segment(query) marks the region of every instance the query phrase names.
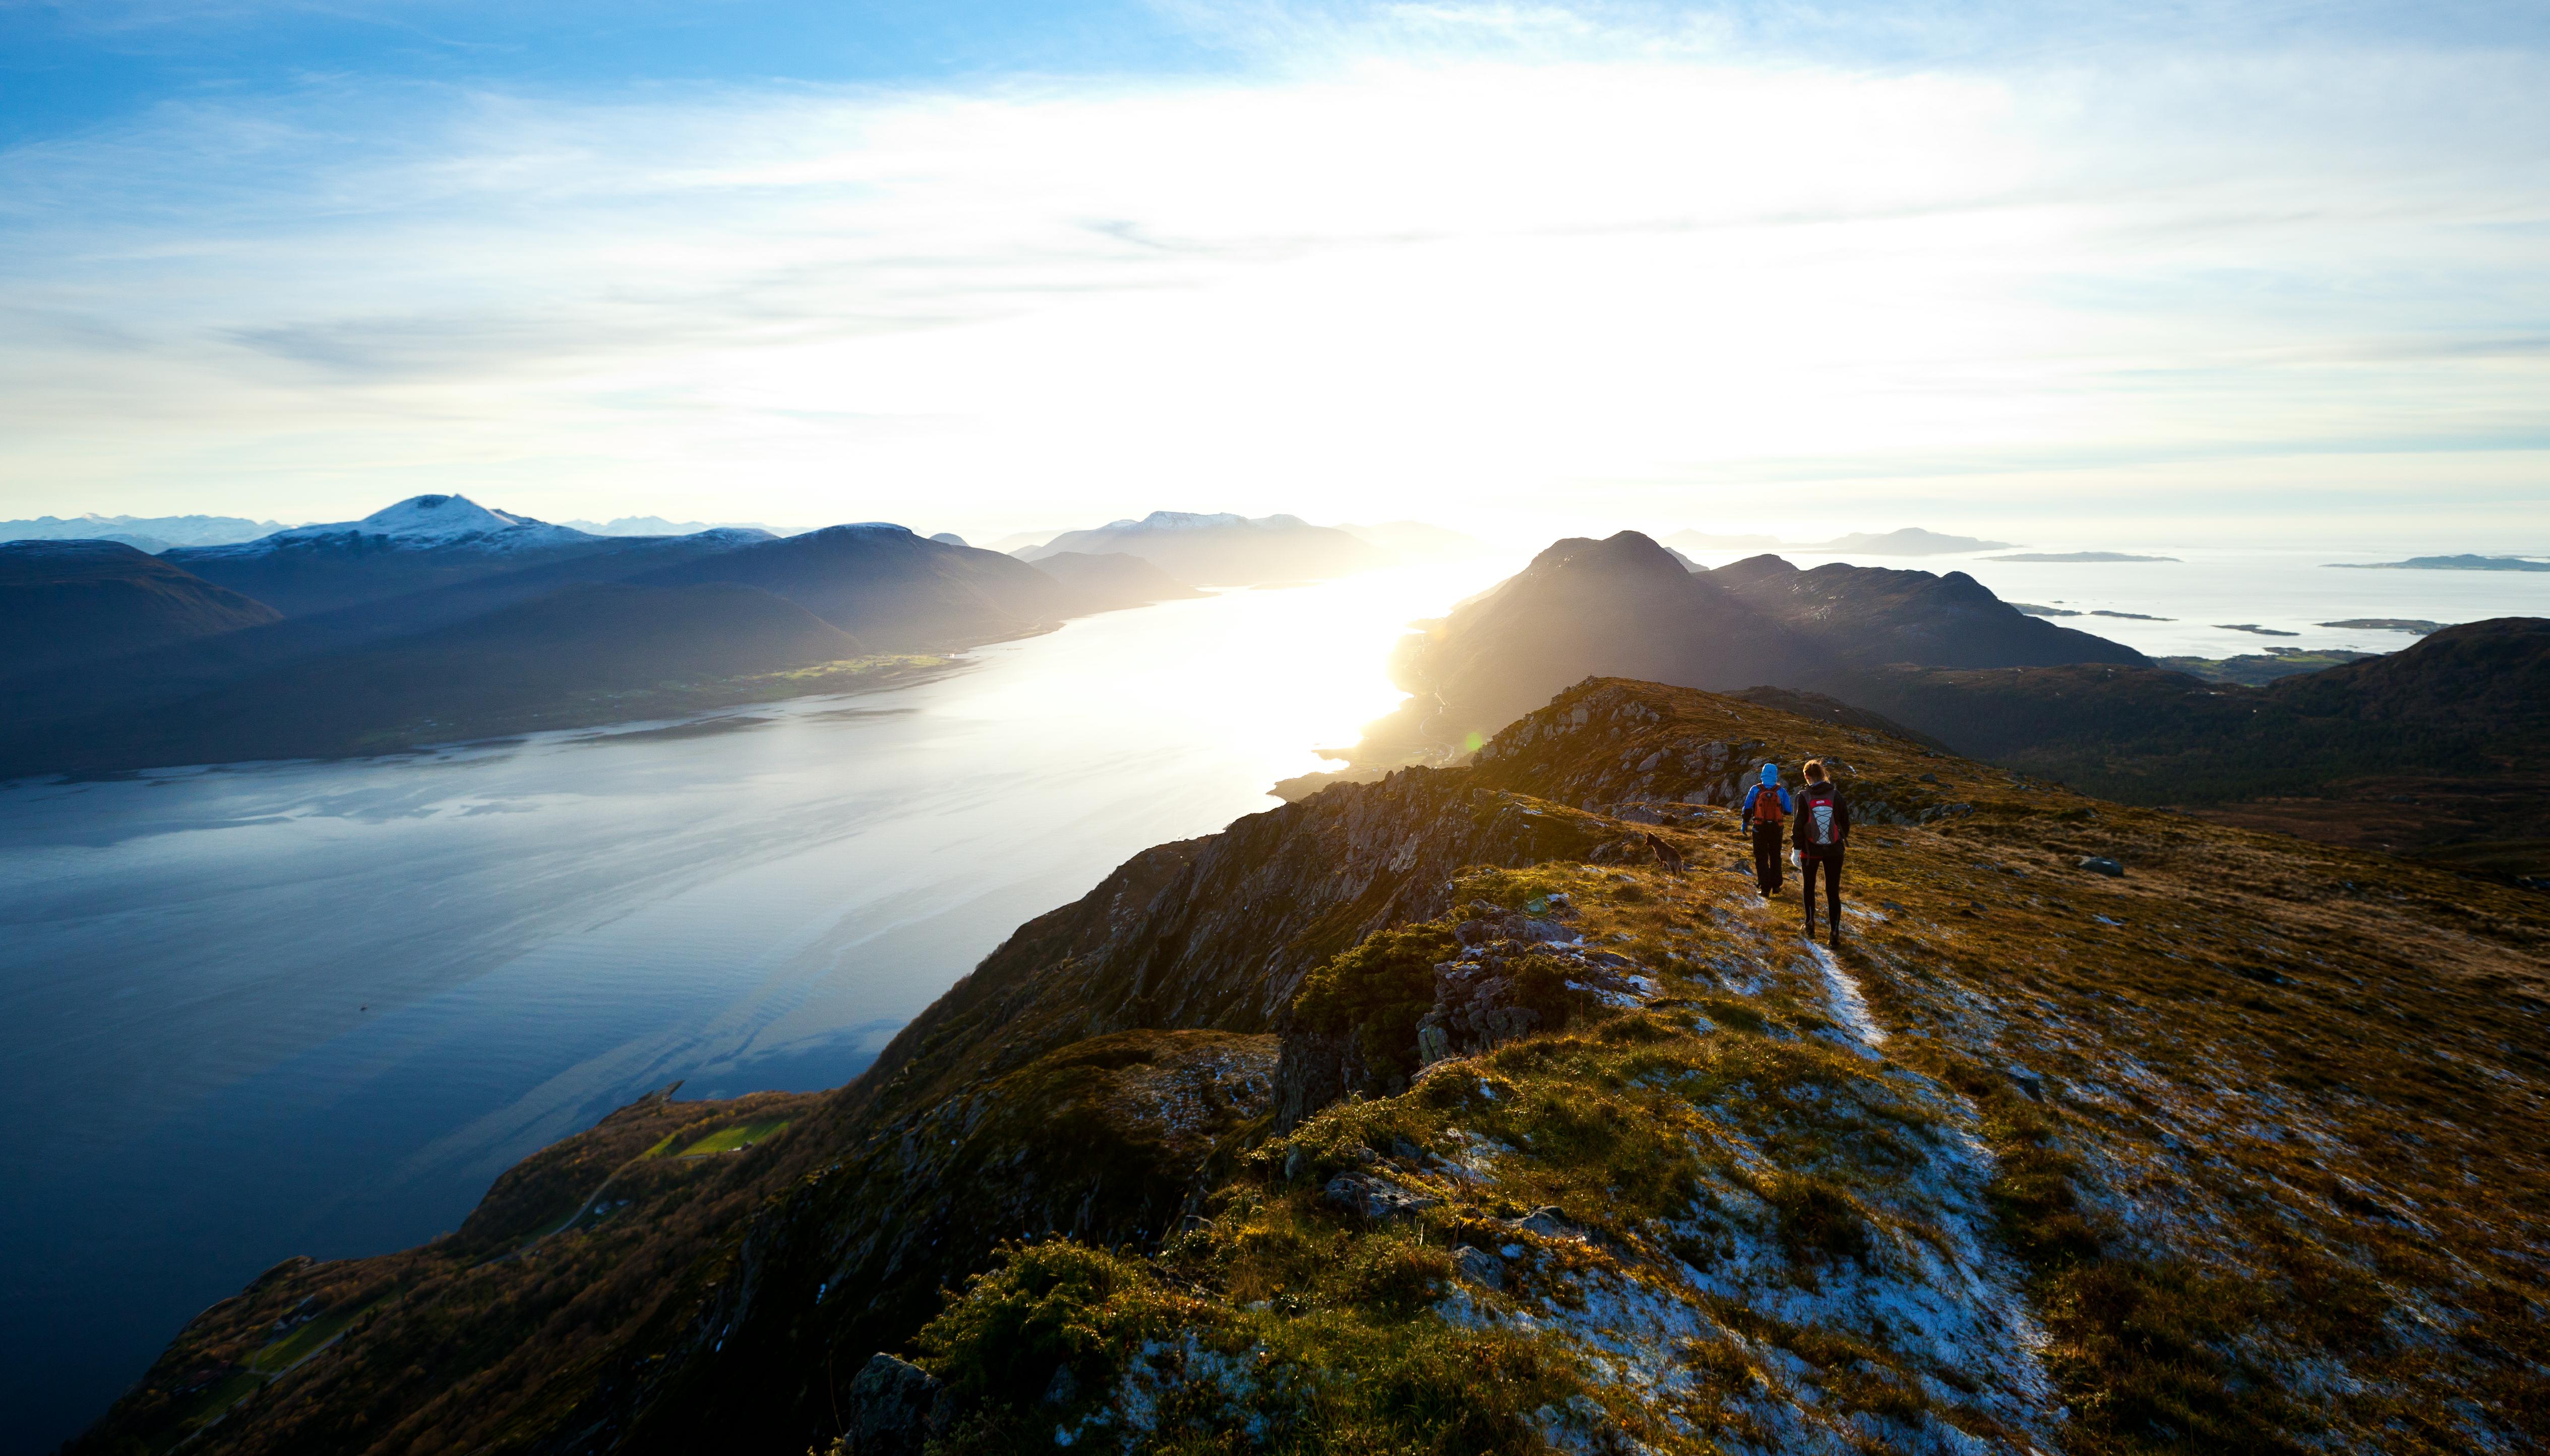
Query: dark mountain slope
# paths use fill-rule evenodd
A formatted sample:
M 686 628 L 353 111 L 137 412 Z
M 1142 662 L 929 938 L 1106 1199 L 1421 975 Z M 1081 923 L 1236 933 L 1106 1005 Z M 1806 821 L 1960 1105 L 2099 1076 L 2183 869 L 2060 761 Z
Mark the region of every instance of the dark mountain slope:
M 2550 846 L 2540 825 L 2550 813 L 2550 781 L 2540 767 L 2550 746 L 2550 620 L 2501 619 L 2449 628 L 2396 652 L 2255 687 L 2210 683 L 2157 669 L 2080 667 L 2000 671 L 1875 670 L 1841 689 L 1853 701 L 1928 729 L 1960 749 L 2126 802 L 2194 806 L 2251 827 L 2278 828 L 2330 842 L 2444 855 L 2482 870 L 2527 877 L 2550 876 Z
M 1967 574 L 1828 564 L 1803 571 L 1776 555 L 1762 555 L 1708 572 L 1709 579 L 1777 620 L 1810 636 L 1831 660 L 1870 665 L 1905 661 L 1939 667 L 2036 666 L 2091 662 L 2145 666 L 2149 659 L 2122 644 L 2018 612 Z
M 1492 732 L 1559 689 L 1588 675 L 1620 675 L 1721 691 L 1759 685 L 1833 692 L 1853 668 L 1884 663 L 2010 665 L 2082 661 L 2143 663 L 2130 648 L 2020 614 L 1965 575 L 1832 565 L 1802 572 L 1777 556 L 1758 556 L 1713 572 L 1688 570 L 1674 554 L 1638 533 L 1624 532 L 1604 540 L 1566 539 L 1544 550 L 1524 571 L 1465 604 L 1404 647 L 1397 665 L 1401 683 L 1418 696 L 1392 720 L 1374 726 L 1359 756 L 1385 761 L 1452 749 Z
M 0 680 L 51 667 L 103 662 L 163 645 L 238 631 L 281 620 L 274 608 L 204 580 L 123 543 L 90 540 L 29 541 L 0 544 Z
M 436 632 L 304 659 L 145 712 L 83 720 L 0 742 L 0 764 L 39 759 L 55 771 L 368 753 L 509 732 L 676 714 L 708 705 L 694 697 L 699 685 L 714 686 L 713 700 L 749 702 L 751 678 L 864 660 L 860 642 L 797 606 L 751 588 L 723 584 L 676 588 L 586 583 Z M 783 696 L 818 688 L 782 682 L 760 696 Z
M 533 1162 L 620 1172 L 630 1203 L 502 1261 L 599 1180 L 527 1171 L 456 1238 L 384 1259 L 282 1268 L 195 1322 L 82 1449 L 133 1441 L 212 1452 L 800 1452 L 864 1426 L 860 1452 L 917 1450 L 925 1411 L 939 1455 L 1038 1448 L 1058 1429 L 1111 1450 L 1658 1450 L 2466 1451 L 2550 1441 L 2535 1373 L 2550 1356 L 2535 1249 L 2549 1238 L 2549 922 L 2537 899 L 2384 860 L 2100 803 L 1878 734 L 1683 690 L 1597 680 L 1514 725 L 1468 766 L 1347 786 L 1134 858 L 1080 902 L 1032 922 L 899 1036 L 870 1072 L 744 1153 L 680 1166 L 631 1154 L 670 1112 L 636 1111 Z M 1753 760 L 1835 759 L 1859 812 L 1847 948 L 1827 960 L 1735 874 L 1727 800 Z M 296 1311 L 337 1311 L 342 1340 L 274 1381 Z M 1656 869 L 1646 833 L 1692 857 L 1689 876 Z M 2121 859 L 2122 880 L 2082 873 L 2084 854 Z M 919 1392 L 898 1426 L 893 1381 Z
M 924 538 L 897 525 L 839 526 L 787 538 L 757 542 L 712 558 L 671 566 L 632 578 L 654 586 L 726 581 L 752 586 L 795 602 L 882 651 L 931 651 L 966 646 L 1037 631 L 1080 609 L 1079 600 L 1063 584 L 1012 556 Z

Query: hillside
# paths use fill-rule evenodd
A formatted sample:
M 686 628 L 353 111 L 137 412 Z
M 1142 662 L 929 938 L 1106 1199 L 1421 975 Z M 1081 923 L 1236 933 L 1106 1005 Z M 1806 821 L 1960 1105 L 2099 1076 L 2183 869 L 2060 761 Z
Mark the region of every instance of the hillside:
M 0 544 L 0 679 L 65 665 L 105 662 L 157 647 L 250 628 L 281 620 L 272 607 L 213 584 L 126 544 L 99 540 L 28 540 Z
M 753 542 L 729 552 L 644 573 L 631 579 L 653 586 L 729 582 L 751 586 L 794 602 L 879 650 L 917 652 L 948 650 L 1035 631 L 1081 609 L 1082 603 L 1066 586 L 1010 555 L 926 539 L 898 525 L 842 525 L 790 537 Z
M 1804 571 L 1776 556 L 1756 556 L 1714 571 L 1689 569 L 1669 550 L 1636 532 L 1623 532 L 1601 541 L 1572 537 L 1547 547 L 1521 572 L 1466 603 L 1405 646 L 1394 667 L 1415 698 L 1397 716 L 1370 728 L 1358 757 L 1402 761 L 1490 734 L 1566 685 L 1589 675 L 1618 675 L 1722 691 L 1761 685 L 1834 693 L 1855 669 L 1896 662 L 1945 666 L 2006 666 L 2079 662 L 2143 663 L 2131 648 L 2023 614 L 1966 575 L 1831 564 Z
M 1082 900 L 1030 922 L 903 1032 L 857 1083 L 797 1104 L 642 1104 L 508 1174 L 459 1235 L 383 1259 L 285 1264 L 201 1316 L 76 1449 L 228 1452 L 992 1452 L 1096 1442 L 1109 1451 L 2512 1451 L 2550 1440 L 2537 1372 L 2550 1357 L 2539 1249 L 2550 1236 L 2550 992 L 2542 901 L 2394 861 L 2100 802 L 1885 735 L 1684 689 L 1594 680 L 1515 723 L 1465 766 L 1346 786 L 1134 857 Z M 1759 759 L 1837 758 L 1859 816 L 1844 948 L 1827 956 L 1751 891 L 1725 805 Z M 1685 873 L 1657 865 L 1647 834 L 1690 857 Z
M 0 737 L 0 772 L 29 761 L 59 771 L 374 753 L 500 734 L 685 714 L 714 706 L 871 686 L 943 665 L 935 658 L 870 653 L 862 643 L 797 606 L 752 588 L 724 584 L 671 588 L 588 582 L 435 631 L 302 659 L 236 679 L 146 713 L 117 713 Z
M 1341 530 L 1312 526 L 1287 514 L 1251 519 L 1232 514 L 1162 512 L 1138 520 L 1120 520 L 1101 528 L 1063 533 L 1040 544 L 1018 549 L 1020 559 L 1034 562 L 1060 552 L 1132 554 L 1149 561 L 1178 580 L 1210 586 L 1245 585 L 1335 577 L 1387 563 L 1388 552 Z

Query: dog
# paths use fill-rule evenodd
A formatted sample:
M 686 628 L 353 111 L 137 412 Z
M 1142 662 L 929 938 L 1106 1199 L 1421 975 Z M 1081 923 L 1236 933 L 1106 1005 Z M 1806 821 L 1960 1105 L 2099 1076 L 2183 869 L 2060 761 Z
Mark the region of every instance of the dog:
M 1652 833 L 1644 833 L 1645 841 L 1655 855 L 1659 863 L 1669 872 L 1680 873 L 1686 868 L 1686 859 L 1682 852 L 1671 844 Z

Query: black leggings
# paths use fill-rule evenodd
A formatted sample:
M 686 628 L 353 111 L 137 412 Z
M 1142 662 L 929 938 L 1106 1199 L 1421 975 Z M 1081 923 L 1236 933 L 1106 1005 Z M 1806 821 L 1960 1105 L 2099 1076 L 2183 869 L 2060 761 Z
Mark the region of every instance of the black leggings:
M 1831 924 L 1837 928 L 1839 920 L 1843 856 L 1843 849 L 1837 845 L 1829 849 L 1801 851 L 1806 922 L 1811 933 L 1815 920 L 1814 902 L 1818 868 L 1823 872 L 1825 897 Z

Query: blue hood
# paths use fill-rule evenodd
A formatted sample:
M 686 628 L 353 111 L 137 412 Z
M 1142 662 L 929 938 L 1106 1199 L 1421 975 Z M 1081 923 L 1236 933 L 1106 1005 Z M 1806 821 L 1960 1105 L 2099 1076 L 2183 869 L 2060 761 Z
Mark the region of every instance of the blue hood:
M 1776 763 L 1766 762 L 1761 766 L 1760 775 L 1760 781 L 1763 785 L 1777 787 L 1779 780 L 1779 771 Z

